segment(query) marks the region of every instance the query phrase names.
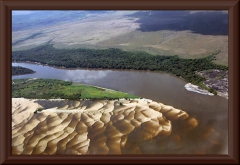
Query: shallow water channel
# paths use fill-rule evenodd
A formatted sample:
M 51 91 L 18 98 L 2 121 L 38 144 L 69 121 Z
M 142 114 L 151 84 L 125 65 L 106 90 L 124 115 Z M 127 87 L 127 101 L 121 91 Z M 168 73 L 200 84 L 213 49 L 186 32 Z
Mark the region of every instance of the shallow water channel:
M 218 96 L 210 96 L 197 93 L 186 90 L 184 86 L 187 82 L 177 77 L 164 73 L 145 71 L 119 70 L 107 70 L 85 69 L 60 69 L 41 65 L 25 63 L 12 63 L 13 66 L 22 66 L 36 71 L 37 73 L 17 76 L 12 76 L 12 79 L 27 78 L 49 78 L 83 83 L 102 87 L 125 92 L 166 104 L 185 111 L 192 117 L 196 118 L 199 122 L 198 133 L 186 138 L 197 142 L 191 147 L 196 147 L 203 148 L 203 153 L 217 153 L 224 154 L 228 153 L 228 110 L 228 99 Z M 205 142 L 201 143 L 201 138 Z

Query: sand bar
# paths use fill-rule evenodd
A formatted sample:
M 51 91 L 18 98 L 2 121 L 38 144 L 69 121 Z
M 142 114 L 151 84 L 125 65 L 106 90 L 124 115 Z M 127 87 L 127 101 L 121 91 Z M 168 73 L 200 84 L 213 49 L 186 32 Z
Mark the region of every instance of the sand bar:
M 114 100 L 99 100 L 95 101 L 89 100 L 79 100 L 71 101 L 59 99 L 55 100 L 12 98 L 12 154 L 18 155 L 22 154 L 29 155 L 34 155 L 75 154 L 73 155 L 92 154 L 136 154 L 177 152 L 182 148 L 181 153 L 186 150 L 184 138 L 188 137 L 187 134 L 191 134 L 191 131 L 198 128 L 198 121 L 183 110 L 177 109 L 169 105 L 165 105 L 148 99 Z M 212 137 L 215 133 L 213 129 L 207 137 Z M 44 110 L 34 113 L 39 106 Z M 191 151 L 191 147 L 186 149 Z M 178 126 L 178 129 L 173 129 Z M 197 154 L 197 151 L 192 152 Z

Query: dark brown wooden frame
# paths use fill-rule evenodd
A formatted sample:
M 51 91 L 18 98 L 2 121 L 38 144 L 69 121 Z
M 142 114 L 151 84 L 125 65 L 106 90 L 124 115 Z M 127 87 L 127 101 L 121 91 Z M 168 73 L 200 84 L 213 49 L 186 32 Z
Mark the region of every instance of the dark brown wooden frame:
M 0 130 L 0 163 L 3 164 L 122 164 L 124 163 L 133 164 L 201 164 L 205 163 L 212 164 L 239 164 L 239 79 L 239 8 L 239 0 L 156 0 L 145 1 L 129 0 L 116 0 L 112 1 L 108 0 L 70 0 L 49 0 L 35 1 L 25 0 L 1 0 L 0 7 L 1 28 L 0 31 Z M 229 70 L 229 98 L 228 102 L 229 125 L 229 155 L 100 155 L 70 156 L 66 155 L 48 156 L 15 156 L 11 155 L 11 10 L 43 10 L 55 10 L 92 9 L 96 9 L 139 10 L 161 10 L 159 9 L 170 10 L 228 10 L 229 14 Z

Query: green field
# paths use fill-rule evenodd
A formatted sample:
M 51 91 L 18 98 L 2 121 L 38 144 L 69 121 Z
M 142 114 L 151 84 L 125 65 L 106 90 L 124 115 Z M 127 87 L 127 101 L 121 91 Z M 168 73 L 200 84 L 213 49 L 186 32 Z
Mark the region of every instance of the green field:
M 109 99 L 130 98 L 137 98 L 139 97 L 133 95 L 121 92 L 103 88 L 77 83 L 66 81 L 51 79 L 16 79 L 12 80 L 12 97 L 14 98 L 18 98 L 22 97 L 32 99 L 67 99 L 71 100 L 82 99 Z

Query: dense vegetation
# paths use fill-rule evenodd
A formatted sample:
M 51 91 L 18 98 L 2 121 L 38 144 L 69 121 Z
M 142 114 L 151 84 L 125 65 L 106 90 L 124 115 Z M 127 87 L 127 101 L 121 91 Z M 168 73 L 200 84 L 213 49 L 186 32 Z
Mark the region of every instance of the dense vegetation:
M 26 68 L 18 66 L 12 66 L 12 75 L 16 75 L 29 74 L 35 73 L 33 70 Z
M 85 85 L 83 84 L 66 81 L 50 79 L 14 79 L 12 82 L 12 97 L 14 98 L 18 98 L 22 97 L 32 99 L 57 99 L 57 98 L 73 100 L 82 99 L 109 99 L 130 98 L 139 98 L 136 96 L 121 92 L 103 88 L 92 86 Z
M 115 69 L 128 69 L 141 70 L 162 71 L 173 74 L 182 78 L 191 83 L 198 85 L 206 79 L 194 73 L 198 71 L 213 69 L 227 70 L 228 67 L 221 65 L 216 64 L 211 62 L 217 58 L 215 56 L 220 52 L 213 53 L 209 56 L 197 59 L 183 59 L 178 57 L 177 55 L 173 56 L 154 56 L 149 54 L 145 52 L 129 52 L 123 51 L 119 49 L 112 48 L 104 50 L 86 49 L 56 49 L 52 45 L 48 44 L 31 49 L 22 51 L 17 51 L 12 53 L 12 61 L 19 61 L 23 62 L 28 61 L 35 62 L 39 62 L 43 64 L 47 64 L 53 66 L 71 68 L 92 68 Z

